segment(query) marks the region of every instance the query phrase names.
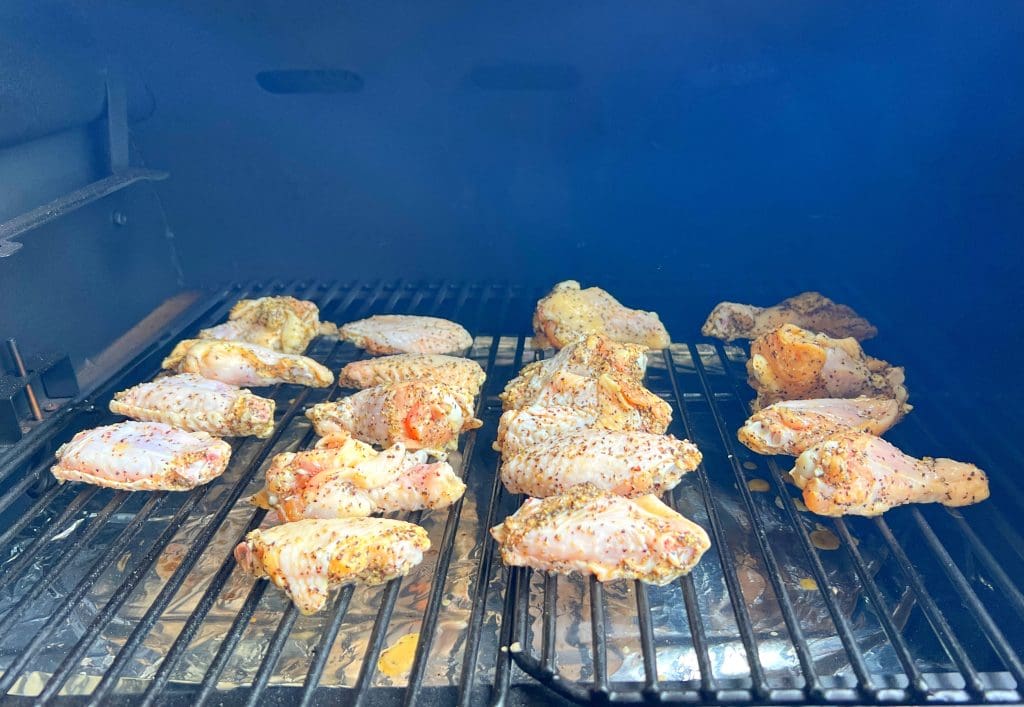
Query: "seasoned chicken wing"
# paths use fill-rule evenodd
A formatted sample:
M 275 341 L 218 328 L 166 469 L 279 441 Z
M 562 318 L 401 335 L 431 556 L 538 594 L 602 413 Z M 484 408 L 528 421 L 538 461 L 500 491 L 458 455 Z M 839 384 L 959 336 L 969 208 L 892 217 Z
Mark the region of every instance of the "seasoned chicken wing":
M 758 394 L 754 408 L 760 409 L 780 400 L 824 398 L 848 398 L 865 396 L 895 399 L 900 405 L 901 415 L 909 411 L 903 369 L 865 355 L 854 338 L 836 339 L 806 331 L 794 325 L 787 324 L 754 340 L 751 345 L 751 356 L 747 363 L 748 380 Z
M 517 410 L 507 410 L 500 418 L 494 449 L 500 451 L 507 458 L 524 450 L 532 445 L 586 429 L 598 429 L 616 431 L 645 431 L 639 418 L 630 419 L 620 415 L 603 414 L 600 408 L 578 408 L 566 406 L 531 406 Z
M 770 332 L 785 324 L 791 324 L 836 338 L 851 337 L 862 341 L 877 336 L 877 329 L 848 306 L 836 303 L 817 292 L 806 292 L 785 300 L 777 305 L 765 308 L 723 301 L 714 308 L 701 330 L 703 335 L 730 341 L 737 339 L 752 339 Z
M 319 611 L 326 603 L 329 590 L 350 583 L 373 585 L 381 584 L 406 574 L 421 561 L 430 544 L 426 531 L 413 523 L 382 518 L 345 518 L 341 519 L 305 519 L 266 529 L 254 530 L 234 550 L 235 559 L 243 570 L 259 578 L 266 577 L 283 590 L 301 612 L 308 615 Z
M 612 494 L 591 484 L 574 486 L 563 494 L 543 499 L 529 498 L 516 513 L 490 531 L 500 545 L 501 556 L 505 565 L 524 566 L 566 574 L 572 572 L 595 575 L 601 582 L 619 579 L 634 579 L 662 586 L 690 571 L 710 545 L 710 540 L 703 529 L 652 496 L 629 499 Z
M 500 471 L 502 482 L 511 493 L 545 497 L 559 494 L 578 484 L 587 483 L 623 496 L 634 497 L 653 493 L 659 494 L 676 486 L 684 474 L 697 468 L 702 458 L 698 448 L 687 440 L 679 440 L 669 436 L 638 432 L 618 432 L 591 429 L 572 433 L 535 444 L 505 458 Z
M 804 503 L 812 512 L 829 516 L 855 515 L 875 516 L 902 504 L 936 502 L 953 507 L 973 504 L 989 498 L 988 478 L 979 468 L 971 464 L 940 458 L 916 459 L 905 454 L 886 440 L 868 433 L 851 430 L 835 434 L 804 451 L 797 459 L 790 476 L 803 493 Z
M 61 481 L 77 481 L 105 487 L 129 490 L 160 490 L 175 491 L 188 490 L 207 483 L 223 474 L 230 458 L 231 448 L 227 443 L 204 432 L 191 432 L 175 428 L 163 423 L 127 421 L 80 432 L 56 451 L 57 463 L 51 469 L 54 476 Z
M 198 338 L 239 341 L 251 343 L 283 353 L 302 354 L 310 342 L 320 332 L 319 311 L 314 302 L 304 301 L 288 296 L 276 296 L 241 300 L 232 307 L 227 322 L 199 332 Z
M 267 437 L 273 432 L 275 401 L 254 395 L 248 390 L 190 373 L 183 373 L 143 383 L 115 394 L 108 406 L 112 412 L 139 420 L 164 422 L 185 430 L 206 432 L 220 436 L 241 436 L 252 435 L 263 438 Z
M 256 505 L 275 510 L 283 521 L 293 521 L 305 518 L 333 518 L 366 516 L 375 513 L 446 508 L 460 498 L 466 487 L 447 462 L 428 463 L 427 451 L 408 452 L 401 443 L 379 453 L 370 446 L 350 438 L 324 438 L 316 449 L 276 455 L 266 473 L 266 487 L 252 499 Z
M 786 401 L 775 403 L 755 413 L 738 432 L 738 438 L 746 446 L 757 453 L 766 455 L 783 454 L 796 456 L 812 445 L 839 431 L 854 430 L 879 435 L 891 428 L 900 418 L 900 405 L 894 399 L 862 397 L 847 399 L 834 398 Z
M 639 343 L 652 348 L 666 348 L 670 343 L 670 337 L 656 313 L 626 308 L 606 291 L 597 287 L 581 289 L 579 282 L 569 280 L 556 284 L 550 293 L 538 301 L 533 320 L 535 346 L 561 348 L 588 334 L 602 334 L 615 341 Z
M 387 446 L 400 442 L 410 449 L 428 449 L 437 450 L 456 447 L 459 432 L 479 428 L 483 423 L 474 417 L 471 402 L 462 390 L 427 380 L 414 380 L 378 386 L 361 391 L 340 401 L 316 404 L 305 413 L 312 422 L 317 433 L 325 437 L 345 432 L 365 442 Z
M 434 317 L 407 315 L 377 315 L 343 325 L 339 329 L 339 336 L 374 355 L 407 353 L 444 354 L 465 352 L 473 345 L 472 337 L 464 327 L 448 320 Z
M 204 377 L 239 386 L 266 386 L 279 383 L 289 383 L 317 387 L 325 387 L 333 384 L 334 376 L 327 368 L 310 358 L 304 356 L 284 354 L 253 344 L 232 341 L 191 339 L 179 342 L 171 353 L 163 362 L 163 368 L 175 370 L 180 373 L 195 373 Z
M 339 385 L 361 389 L 383 384 L 412 380 L 431 380 L 464 390 L 471 399 L 478 394 L 486 376 L 482 368 L 477 362 L 467 358 L 435 354 L 400 354 L 356 361 L 346 365 L 339 374 Z

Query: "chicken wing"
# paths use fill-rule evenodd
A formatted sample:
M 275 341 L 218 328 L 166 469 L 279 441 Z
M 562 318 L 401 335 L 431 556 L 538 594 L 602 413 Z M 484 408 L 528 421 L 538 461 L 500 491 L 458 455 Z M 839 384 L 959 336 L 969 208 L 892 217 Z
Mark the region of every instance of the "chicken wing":
M 306 519 L 266 529 L 251 531 L 235 549 L 234 554 L 240 568 L 258 578 L 267 577 L 285 592 L 302 614 L 309 615 L 318 611 L 326 604 L 329 590 L 345 584 L 356 583 L 371 585 L 381 584 L 406 574 L 421 561 L 430 544 L 426 531 L 413 523 L 382 518 L 344 518 L 340 519 Z
M 561 348 L 588 334 L 603 334 L 614 341 L 640 343 L 652 348 L 666 348 L 670 343 L 670 338 L 657 313 L 631 309 L 624 306 L 605 290 L 595 287 L 581 289 L 579 282 L 569 280 L 556 284 L 550 293 L 538 301 L 533 320 L 535 346 Z
M 365 442 L 387 446 L 400 442 L 410 449 L 436 449 L 455 448 L 459 432 L 479 428 L 483 422 L 473 417 L 473 407 L 464 392 L 441 383 L 424 380 L 415 380 L 377 386 L 359 392 L 340 401 L 316 404 L 306 412 L 318 434 L 325 437 L 345 432 Z
M 328 438 L 312 450 L 276 455 L 266 473 L 266 487 L 251 500 L 257 506 L 275 510 L 283 521 L 293 521 L 305 518 L 333 518 L 366 516 L 376 513 L 446 508 L 460 498 L 466 487 L 447 462 L 428 463 L 426 451 L 408 452 L 401 443 L 379 453 L 370 446 L 351 438 Z
M 413 380 L 431 380 L 464 390 L 471 399 L 478 394 L 486 376 L 482 368 L 477 362 L 467 358 L 435 354 L 400 354 L 360 360 L 347 364 L 339 373 L 339 382 L 342 386 L 362 389 L 378 385 Z
M 790 476 L 803 493 L 804 503 L 812 512 L 829 516 L 855 515 L 875 516 L 902 504 L 936 502 L 953 507 L 973 504 L 989 498 L 988 478 L 979 468 L 971 464 L 944 459 L 910 457 L 885 440 L 868 433 L 851 430 L 835 434 L 804 451 L 797 459 Z
M 505 458 L 500 471 L 502 482 L 511 493 L 545 497 L 559 494 L 578 484 L 587 483 L 623 496 L 634 497 L 653 493 L 659 494 L 676 486 L 684 474 L 697 468 L 702 458 L 698 448 L 687 440 L 678 440 L 670 436 L 638 432 L 617 432 L 591 429 L 572 433 L 535 444 Z
M 275 401 L 254 395 L 248 390 L 190 373 L 183 373 L 143 383 L 115 394 L 108 407 L 112 412 L 139 420 L 164 422 L 185 430 L 206 432 L 220 436 L 243 436 L 252 435 L 262 438 L 268 437 L 274 429 Z
M 171 353 L 163 362 L 163 368 L 175 370 L 180 373 L 195 373 L 204 377 L 239 386 L 266 386 L 278 383 L 289 383 L 317 387 L 325 387 L 333 384 L 334 376 L 327 368 L 310 358 L 304 356 L 284 354 L 253 344 L 232 341 L 191 339 L 179 342 Z
M 499 544 L 503 561 L 506 565 L 525 566 L 566 574 L 572 572 L 595 575 L 602 582 L 617 579 L 635 579 L 662 586 L 690 571 L 710 545 L 707 532 L 651 495 L 630 500 L 610 493 L 589 483 L 573 487 L 563 494 L 543 499 L 528 499 L 517 512 L 490 531 Z
M 163 423 L 127 421 L 80 432 L 56 451 L 57 462 L 50 471 L 60 481 L 77 481 L 105 487 L 129 490 L 157 490 L 178 491 L 191 489 L 209 482 L 223 473 L 230 459 L 231 447 L 227 443 L 204 432 L 191 432 L 175 428 Z
M 835 339 L 806 331 L 794 325 L 787 324 L 752 341 L 750 358 L 747 363 L 748 380 L 758 394 L 754 408 L 760 409 L 780 400 L 823 398 L 850 398 L 862 395 L 895 399 L 900 406 L 900 415 L 909 411 L 903 369 L 865 355 L 854 338 Z
M 746 446 L 757 453 L 768 455 L 782 454 L 797 456 L 812 445 L 839 431 L 854 430 L 879 435 L 891 428 L 900 418 L 900 406 L 894 399 L 858 397 L 850 399 L 818 399 L 787 401 L 775 403 L 755 413 L 738 432 L 738 438 Z
M 715 307 L 702 327 L 702 335 L 730 341 L 737 339 L 753 339 L 770 332 L 785 324 L 793 324 L 805 329 L 837 338 L 851 337 L 862 341 L 877 336 L 877 329 L 848 306 L 836 303 L 817 292 L 806 292 L 789 298 L 774 306 L 765 308 L 730 302 L 722 302 Z
M 409 315 L 376 315 L 368 318 L 343 325 L 339 329 L 339 336 L 374 355 L 407 353 L 440 354 L 461 353 L 469 349 L 473 342 L 472 337 L 466 329 L 458 324 L 441 318 Z
M 320 329 L 319 311 L 315 303 L 288 296 L 278 296 L 239 300 L 232 308 L 227 322 L 199 332 L 198 338 L 248 342 L 283 353 L 302 354 Z
M 586 429 L 596 429 L 616 431 L 647 431 L 642 428 L 642 421 L 637 418 L 630 419 L 620 415 L 602 414 L 601 408 L 578 408 L 566 406 L 532 406 L 517 410 L 509 410 L 503 413 L 499 421 L 496 441 L 492 446 L 507 458 L 535 444 Z

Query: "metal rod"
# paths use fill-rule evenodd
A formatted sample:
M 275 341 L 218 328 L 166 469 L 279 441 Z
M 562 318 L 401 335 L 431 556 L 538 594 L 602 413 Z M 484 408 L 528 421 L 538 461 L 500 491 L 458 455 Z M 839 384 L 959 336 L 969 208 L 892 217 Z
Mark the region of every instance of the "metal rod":
M 19 376 L 26 380 L 24 389 L 28 400 L 30 409 L 33 417 L 36 421 L 43 421 L 43 415 L 32 387 L 28 380 L 28 373 L 18 347 L 16 339 L 12 338 L 8 338 L 6 343 L 10 354 L 15 364 Z

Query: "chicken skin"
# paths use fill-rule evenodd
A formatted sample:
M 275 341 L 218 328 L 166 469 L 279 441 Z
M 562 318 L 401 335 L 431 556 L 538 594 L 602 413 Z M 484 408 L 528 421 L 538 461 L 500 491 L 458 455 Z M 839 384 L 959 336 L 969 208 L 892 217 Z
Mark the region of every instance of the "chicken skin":
M 600 408 L 578 408 L 566 406 L 532 406 L 517 410 L 507 410 L 500 418 L 494 449 L 500 451 L 507 458 L 524 450 L 530 446 L 575 432 L 588 429 L 619 431 L 643 431 L 641 421 L 637 418 L 631 420 L 622 416 L 602 414 Z M 630 427 L 630 422 L 636 426 Z
M 254 395 L 248 390 L 190 373 L 183 373 L 143 383 L 115 394 L 109 405 L 111 412 L 144 421 L 164 422 L 184 430 L 205 432 L 219 436 L 245 436 L 252 435 L 262 438 L 268 437 L 274 429 L 275 401 Z
M 561 348 L 588 334 L 602 334 L 615 341 L 639 343 L 651 348 L 659 349 L 667 347 L 671 343 L 669 335 L 656 313 L 626 308 L 606 291 L 596 287 L 581 289 L 579 282 L 569 280 L 556 284 L 550 293 L 538 301 L 533 320 L 535 346 L 539 348 L 553 347 Z
M 366 517 L 370 514 L 445 508 L 460 498 L 466 487 L 447 462 L 428 463 L 426 451 L 408 452 L 401 443 L 379 453 L 370 446 L 351 438 L 324 438 L 313 450 L 276 455 L 266 473 L 266 487 L 252 499 L 254 505 L 275 510 L 283 521 L 317 518 Z
M 426 531 L 413 523 L 382 518 L 345 518 L 341 519 L 306 519 L 266 529 L 254 530 L 235 548 L 234 555 L 239 567 L 258 578 L 267 577 L 282 590 L 304 615 L 314 614 L 326 604 L 330 590 L 349 583 L 378 585 L 404 575 L 421 562 L 430 545 Z
M 441 318 L 409 315 L 376 315 L 368 318 L 343 325 L 339 329 L 339 336 L 374 355 L 410 353 L 433 354 L 445 354 L 466 352 L 474 342 L 468 331 L 459 324 Z
M 230 458 L 231 448 L 227 443 L 204 432 L 191 432 L 175 428 L 163 423 L 127 421 L 80 432 L 56 451 L 57 463 L 50 470 L 59 481 L 78 481 L 104 487 L 136 491 L 147 490 L 184 491 L 207 483 L 224 473 Z
M 163 362 L 163 368 L 175 370 L 180 373 L 194 373 L 207 378 L 238 386 L 267 386 L 279 383 L 287 383 L 317 387 L 325 387 L 334 383 L 334 377 L 330 370 L 312 359 L 304 356 L 283 354 L 258 345 L 233 341 L 192 339 L 179 342 L 171 353 Z
M 312 422 L 317 433 L 325 437 L 342 433 L 347 433 L 364 442 L 386 446 L 402 442 L 408 449 L 455 449 L 460 432 L 480 427 L 483 423 L 474 417 L 471 403 L 462 390 L 427 380 L 414 380 L 377 386 L 359 392 L 340 401 L 316 404 L 305 413 Z
M 858 397 L 850 399 L 819 399 L 784 401 L 773 404 L 755 413 L 738 432 L 738 438 L 746 446 L 759 454 L 770 455 L 782 454 L 795 456 L 834 433 L 846 430 L 853 430 L 879 435 L 891 428 L 900 418 L 900 406 L 894 399 Z
M 708 536 L 702 528 L 670 508 L 653 496 L 629 499 L 604 491 L 591 484 L 581 484 L 562 494 L 543 499 L 529 498 L 517 512 L 490 531 L 500 545 L 501 556 L 505 565 L 524 566 L 565 574 L 576 572 L 595 575 L 602 582 L 618 579 L 632 579 L 663 586 L 692 570 L 711 543 Z
M 650 494 L 659 494 L 676 486 L 684 474 L 697 468 L 702 458 L 698 448 L 687 440 L 678 440 L 670 436 L 638 432 L 617 432 L 591 429 L 572 433 L 532 445 L 505 458 L 500 471 L 502 482 L 511 493 L 540 497 L 558 495 L 578 484 L 591 483 L 600 488 L 623 496 L 634 497 Z
M 806 331 L 794 325 L 787 324 L 751 342 L 751 356 L 747 363 L 748 381 L 758 394 L 754 408 L 759 409 L 781 400 L 825 398 L 852 398 L 860 395 L 896 399 L 902 415 L 909 411 L 903 369 L 865 355 L 854 338 L 835 339 Z
M 791 324 L 836 338 L 851 337 L 861 341 L 877 336 L 877 329 L 848 306 L 836 303 L 817 292 L 806 292 L 785 300 L 777 305 L 765 308 L 730 302 L 722 302 L 715 307 L 701 329 L 703 335 L 729 341 L 737 339 L 753 339 L 770 332 L 785 324 Z
M 227 322 L 199 332 L 198 338 L 248 342 L 286 354 L 302 354 L 320 330 L 319 311 L 315 303 L 286 296 L 239 300 L 232 308 Z
M 989 498 L 988 478 L 979 468 L 971 464 L 944 459 L 910 457 L 885 440 L 868 433 L 850 430 L 835 434 L 804 451 L 797 459 L 790 476 L 803 493 L 804 504 L 813 512 L 828 516 L 858 515 L 875 516 L 902 504 L 936 502 L 952 507 L 974 504 Z
M 435 354 L 400 354 L 356 361 L 346 365 L 339 374 L 339 385 L 362 389 L 384 384 L 413 380 L 431 380 L 464 390 L 471 399 L 478 394 L 486 376 L 482 368 L 477 362 L 467 358 Z

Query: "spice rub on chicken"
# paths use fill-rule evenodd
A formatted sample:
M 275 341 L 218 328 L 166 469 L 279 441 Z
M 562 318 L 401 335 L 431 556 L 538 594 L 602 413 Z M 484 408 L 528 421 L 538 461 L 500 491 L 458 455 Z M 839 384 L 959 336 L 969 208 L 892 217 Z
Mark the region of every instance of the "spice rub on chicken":
M 581 289 L 580 282 L 569 280 L 555 285 L 550 293 L 538 301 L 533 318 L 533 325 L 535 333 L 535 346 L 561 348 L 588 334 L 601 334 L 615 341 L 639 343 L 652 348 L 666 348 L 670 343 L 670 336 L 656 313 L 628 308 L 617 301 L 611 294 L 597 287 Z
M 857 341 L 852 338 L 834 339 L 822 334 L 814 334 L 789 323 L 753 340 L 747 367 L 749 383 L 758 393 L 754 408 L 759 409 L 781 400 L 828 398 L 851 398 L 865 396 L 895 399 L 900 406 L 900 415 L 909 411 L 903 369 L 865 355 Z
M 552 438 L 524 448 L 504 459 L 500 472 L 502 482 L 511 493 L 545 497 L 559 494 L 578 484 L 591 483 L 599 488 L 624 496 L 634 497 L 652 493 L 659 494 L 676 486 L 684 474 L 697 468 L 702 457 L 696 446 L 687 440 L 678 440 L 671 436 L 637 432 L 618 432 L 590 429 Z
M 316 387 L 325 387 L 334 383 L 334 377 L 330 370 L 314 360 L 305 356 L 285 354 L 257 345 L 242 342 L 207 339 L 192 339 L 179 342 L 168 357 L 164 359 L 161 367 L 183 373 L 194 373 L 207 378 L 238 386 L 267 386 L 280 383 L 286 383 Z
M 466 329 L 455 322 L 435 317 L 408 315 L 377 315 L 343 325 L 339 329 L 339 337 L 350 342 L 374 355 L 407 353 L 440 354 L 463 353 L 473 345 L 472 337 Z
M 239 341 L 251 343 L 283 353 L 302 354 L 312 340 L 320 331 L 319 311 L 315 303 L 288 296 L 275 296 L 255 299 L 242 299 L 232 307 L 227 322 L 200 331 L 197 338 Z
M 408 522 L 381 518 L 345 518 L 341 519 L 307 519 L 265 529 L 254 530 L 235 548 L 234 555 L 241 569 L 259 578 L 267 577 L 288 596 L 302 614 L 314 614 L 326 604 L 330 590 L 351 583 L 378 585 L 404 575 L 421 562 L 430 545 L 428 535 L 423 528 Z
M 543 499 L 529 498 L 517 512 L 490 531 L 499 544 L 502 560 L 506 565 L 531 567 L 566 574 L 573 572 L 595 575 L 602 582 L 618 579 L 638 580 L 657 585 L 664 585 L 692 570 L 710 544 L 707 532 L 651 495 L 630 500 L 601 489 L 591 483 L 572 487 L 562 494 Z
M 953 507 L 975 504 L 989 497 L 987 476 L 975 465 L 947 459 L 924 458 L 918 459 L 905 454 L 886 440 L 868 433 L 848 430 L 833 435 L 807 449 L 798 457 L 790 475 L 795 484 L 802 489 L 804 502 L 811 511 L 826 516 L 858 515 L 875 516 L 897 506 L 910 503 L 938 503 Z
M 486 376 L 481 366 L 471 359 L 440 354 L 398 354 L 355 361 L 346 365 L 339 374 L 339 384 L 345 387 L 364 389 L 378 385 L 414 380 L 429 380 L 439 382 L 464 391 L 470 399 L 478 394 Z
M 104 487 L 136 491 L 145 490 L 183 491 L 188 490 L 207 483 L 221 475 L 227 467 L 231 454 L 231 445 L 206 433 L 181 430 L 164 423 L 128 421 L 79 432 L 56 451 L 57 462 L 51 469 L 52 474 L 60 481 L 77 481 Z
M 787 299 L 776 305 L 766 308 L 730 302 L 723 302 L 715 306 L 702 328 L 701 333 L 705 336 L 718 338 L 727 341 L 738 339 L 753 339 L 770 332 L 785 324 L 792 324 L 808 330 L 837 338 L 851 337 L 861 341 L 875 337 L 878 330 L 848 306 L 836 303 L 818 292 L 806 292 Z
M 428 380 L 412 380 L 367 388 L 340 401 L 316 404 L 306 412 L 318 434 L 325 437 L 341 433 L 347 433 L 364 442 L 386 446 L 400 442 L 410 449 L 431 449 L 436 450 L 456 448 L 458 435 L 462 432 L 480 427 L 483 423 L 474 417 L 471 403 L 462 390 Z

